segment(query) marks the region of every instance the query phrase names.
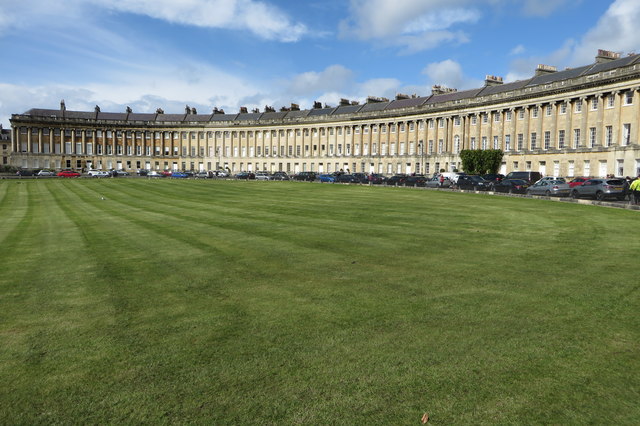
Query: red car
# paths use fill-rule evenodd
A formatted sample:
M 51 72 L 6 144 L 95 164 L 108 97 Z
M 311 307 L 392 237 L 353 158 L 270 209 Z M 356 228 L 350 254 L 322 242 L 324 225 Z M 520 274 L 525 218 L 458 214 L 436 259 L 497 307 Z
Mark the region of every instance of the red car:
M 80 173 L 70 170 L 64 170 L 59 172 L 58 172 L 57 176 L 60 177 L 80 177 Z
M 569 185 L 571 188 L 582 185 L 584 182 L 590 179 L 589 177 L 577 177 L 575 178 L 569 182 Z

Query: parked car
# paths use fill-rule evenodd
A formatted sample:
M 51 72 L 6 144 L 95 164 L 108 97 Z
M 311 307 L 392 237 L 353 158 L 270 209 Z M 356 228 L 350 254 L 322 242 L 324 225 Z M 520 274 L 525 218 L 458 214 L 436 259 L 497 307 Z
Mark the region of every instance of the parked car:
M 502 174 L 485 174 L 480 176 L 487 181 L 494 184 L 500 181 L 506 177 Z
M 166 176 L 163 173 L 158 171 L 152 170 L 153 171 L 149 171 L 149 174 L 148 172 L 147 177 L 161 178 Z
M 358 183 L 362 183 L 364 184 L 369 182 L 368 177 L 368 175 L 364 173 L 354 173 L 350 174 L 356 179 L 357 179 Z
M 623 179 L 613 178 L 596 178 L 592 179 L 589 179 L 581 185 L 571 188 L 571 197 L 574 198 L 590 197 L 600 201 L 608 198 L 616 198 L 619 200 L 624 200 L 626 195 L 625 187 L 625 183 Z
M 493 191 L 497 192 L 515 194 L 526 194 L 526 189 L 530 186 L 526 181 L 519 179 L 503 179 L 500 181 L 492 184 Z
M 236 180 L 237 179 L 244 180 L 254 180 L 255 178 L 255 174 L 251 172 L 241 172 L 235 175 Z
M 283 171 L 276 171 L 278 172 L 274 172 L 272 176 L 272 180 L 281 180 L 279 181 L 289 180 L 289 177 L 287 173 Z
M 147 176 L 149 172 L 148 170 L 144 169 L 138 169 L 136 172 L 137 175 L 142 176 Z
M 335 182 L 338 183 L 360 183 L 359 179 L 353 175 L 349 174 L 340 174 L 335 177 Z
M 532 184 L 536 182 L 542 178 L 542 174 L 538 172 L 526 171 L 516 171 L 508 173 L 505 177 L 507 179 L 520 179 L 525 180 L 528 184 Z
M 94 177 L 102 178 L 103 177 L 110 177 L 111 175 L 109 172 L 101 170 L 89 170 L 88 173 L 89 176 Z
M 318 178 L 321 183 L 334 183 L 335 181 L 336 176 L 332 174 L 320 174 Z
M 387 178 L 384 176 L 380 174 L 373 173 L 368 176 L 368 182 L 372 184 L 383 184 L 386 182 Z
M 536 182 L 536 183 L 542 181 L 558 181 L 567 183 L 565 179 L 561 177 L 545 176 Z
M 51 170 L 45 169 L 41 169 L 37 174 L 37 176 L 55 176 L 56 174 L 56 172 Z
M 590 179 L 589 177 L 576 177 L 570 181 L 569 184 L 571 188 L 582 185 L 584 182 Z
M 404 181 L 404 186 L 421 187 L 425 187 L 427 180 L 429 179 L 422 175 L 415 175 L 407 177 Z
M 398 186 L 403 185 L 405 180 L 406 180 L 407 176 L 403 174 L 397 174 L 387 178 L 385 183 L 388 185 L 396 185 Z
M 527 188 L 527 194 L 530 195 L 558 196 L 569 196 L 571 189 L 568 183 L 564 179 L 560 180 L 554 180 L 542 179 L 534 184 Z
M 129 173 L 123 170 L 114 170 L 111 172 L 112 176 L 116 177 L 120 177 L 129 176 Z
M 16 171 L 16 175 L 19 176 L 33 176 L 34 174 L 32 170 L 24 169 L 19 169 Z
M 171 177 L 173 172 L 170 170 L 164 170 L 160 172 L 164 177 Z
M 293 180 L 302 181 L 315 181 L 316 179 L 316 172 L 304 171 L 293 175 Z
M 80 173 L 77 172 L 72 170 L 64 170 L 57 173 L 58 178 L 59 177 L 80 177 Z
M 481 177 L 477 175 L 462 175 L 459 176 L 455 185 L 459 189 L 467 190 L 484 191 L 488 191 L 491 187 L 491 182 L 485 180 Z
M 269 172 L 265 171 L 257 171 L 255 174 L 255 179 L 258 180 L 271 180 L 272 178 L 271 174 Z
M 444 177 L 444 181 L 440 182 L 440 176 L 433 176 L 433 177 L 428 180 L 427 180 L 425 185 L 426 187 L 435 188 L 448 188 L 452 186 L 453 184 L 451 180 L 447 177 Z
M 196 178 L 203 179 L 205 179 L 209 177 L 209 173 L 206 171 L 197 171 L 199 172 L 196 172 L 192 175 Z
M 173 178 L 188 178 L 189 176 L 186 172 L 178 171 L 172 171 L 170 177 Z

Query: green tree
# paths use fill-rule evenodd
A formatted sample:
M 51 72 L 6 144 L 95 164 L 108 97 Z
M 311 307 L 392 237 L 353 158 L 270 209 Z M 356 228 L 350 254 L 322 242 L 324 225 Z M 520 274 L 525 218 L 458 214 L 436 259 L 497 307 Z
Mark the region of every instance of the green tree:
M 469 174 L 476 174 L 497 173 L 502 161 L 503 155 L 503 150 L 461 150 L 460 157 L 462 161 L 462 167 L 465 172 Z

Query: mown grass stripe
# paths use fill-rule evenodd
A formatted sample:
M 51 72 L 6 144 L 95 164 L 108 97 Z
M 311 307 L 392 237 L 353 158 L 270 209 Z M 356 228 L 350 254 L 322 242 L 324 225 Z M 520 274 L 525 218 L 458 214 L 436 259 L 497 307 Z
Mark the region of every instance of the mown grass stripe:
M 526 200 L 414 190 L 287 183 L 113 180 L 44 181 L 29 189 L 29 226 L 14 235 L 25 266 L 39 262 L 35 278 L 56 269 L 54 282 L 43 291 L 27 271 L 6 271 L 30 284 L 22 287 L 21 298 L 14 298 L 15 286 L 0 287 L 0 301 L 7 312 L 0 323 L 1 380 L 12 385 L 0 391 L 0 423 L 241 423 L 258 420 L 264 423 L 415 423 L 426 410 L 437 423 L 527 423 L 533 418 L 542 423 L 588 423 L 604 417 L 616 423 L 629 423 L 640 414 L 637 404 L 639 324 L 635 314 L 640 306 L 633 263 L 640 233 L 628 212 Z M 42 250 L 27 250 L 35 241 Z

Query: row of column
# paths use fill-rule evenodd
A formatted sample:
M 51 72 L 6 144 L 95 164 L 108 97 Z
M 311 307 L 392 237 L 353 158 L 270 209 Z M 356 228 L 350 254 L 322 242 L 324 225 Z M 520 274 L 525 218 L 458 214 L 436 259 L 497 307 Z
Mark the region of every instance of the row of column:
M 588 127 L 595 127 L 597 136 L 596 145 L 603 145 L 606 124 L 616 129 L 613 143 L 619 145 L 623 136 L 622 106 L 626 90 L 610 93 L 599 93 L 594 96 L 598 101 L 595 123 L 588 120 L 592 112 L 588 102 L 594 95 L 497 110 L 439 117 L 351 126 L 287 129 L 272 130 L 242 131 L 162 131 L 159 138 L 148 139 L 142 130 L 142 142 L 137 144 L 136 131 L 131 131 L 132 138 L 127 138 L 124 130 L 121 138 L 116 137 L 117 130 L 112 130 L 113 136 L 107 141 L 107 131 L 103 130 L 102 137 L 87 138 L 84 130 L 81 137 L 82 154 L 87 154 L 87 143 L 93 143 L 93 155 L 97 154 L 96 144 L 102 144 L 104 155 L 143 156 L 155 157 L 158 148 L 160 157 L 205 157 L 248 158 L 253 147 L 253 156 L 257 156 L 259 147 L 261 156 L 271 157 L 322 158 L 329 156 L 329 144 L 334 144 L 332 157 L 383 157 L 382 145 L 386 144 L 385 157 L 400 157 L 400 144 L 405 143 L 404 156 L 408 156 L 412 142 L 415 149 L 414 155 L 420 155 L 422 150 L 427 150 L 426 155 L 449 153 L 457 154 L 459 150 L 471 148 L 471 138 L 476 138 L 476 149 L 481 147 L 483 137 L 487 138 L 486 148 L 494 148 L 493 136 L 499 136 L 499 149 L 505 150 L 505 136 L 510 135 L 511 141 L 510 151 L 518 151 L 517 135 L 522 134 L 525 142 L 522 150 L 531 150 L 531 134 L 536 133 L 536 149 L 544 149 L 544 131 L 550 131 L 551 147 L 558 148 L 558 130 L 565 129 L 565 147 L 574 147 L 574 129 L 580 129 L 580 147 L 587 147 Z M 616 123 L 604 123 L 605 102 L 608 95 L 616 96 Z M 37 134 L 38 153 L 42 153 L 44 144 L 49 143 L 49 154 L 54 152 L 54 130 L 49 131 L 49 141 L 45 142 L 42 127 Z M 631 130 L 630 139 L 636 141 L 640 119 L 637 95 L 638 88 L 634 88 L 635 116 L 629 123 L 637 123 Z M 76 154 L 76 132 L 72 130 L 69 142 L 64 135 L 64 129 L 60 129 L 60 152 L 65 153 L 65 142 L 71 143 L 71 152 Z M 22 152 L 19 128 L 13 127 L 12 147 L 14 152 Z M 583 104 L 579 123 L 574 123 L 575 103 L 578 99 Z M 27 128 L 26 152 L 33 152 L 32 130 Z M 141 146 L 142 153 L 126 152 L 127 146 Z M 522 124 L 518 129 L 518 111 L 525 109 Z M 494 114 L 500 114 L 500 129 L 495 130 Z M 566 114 L 558 114 L 558 108 L 564 102 L 567 106 Z M 488 114 L 488 123 L 482 125 L 481 114 Z M 538 108 L 538 118 L 532 119 L 532 108 Z M 546 106 L 552 107 L 550 118 L 546 118 Z M 122 145 L 123 153 L 117 154 L 117 145 Z M 106 148 L 110 144 L 113 153 L 107 155 Z M 338 144 L 342 144 L 342 155 L 338 155 Z M 342 135 L 334 135 L 339 128 L 343 129 Z M 331 128 L 335 129 L 333 135 L 326 135 Z M 476 116 L 476 124 L 472 126 L 471 119 Z M 506 120 L 507 113 L 511 113 L 511 121 Z M 457 117 L 461 125 L 453 124 Z M 396 148 L 392 155 L 392 146 L 395 142 Z M 382 134 L 382 126 L 386 126 L 386 132 Z M 321 136 L 321 129 L 325 129 L 325 136 Z M 269 149 L 269 156 L 265 155 L 265 148 Z M 347 156 L 347 144 L 351 145 Z M 408 130 L 413 123 L 414 131 Z M 377 144 L 377 149 L 373 150 L 373 144 Z M 147 146 L 151 151 L 147 156 Z M 390 131 L 395 125 L 395 132 Z

